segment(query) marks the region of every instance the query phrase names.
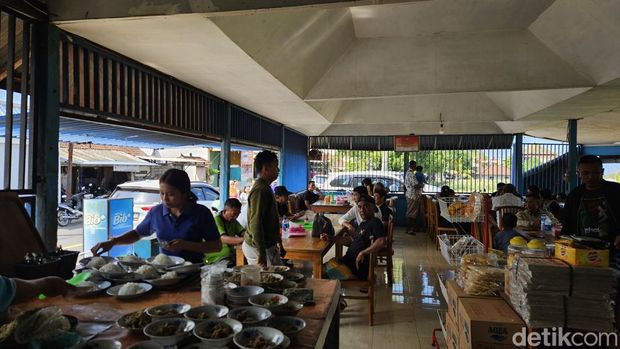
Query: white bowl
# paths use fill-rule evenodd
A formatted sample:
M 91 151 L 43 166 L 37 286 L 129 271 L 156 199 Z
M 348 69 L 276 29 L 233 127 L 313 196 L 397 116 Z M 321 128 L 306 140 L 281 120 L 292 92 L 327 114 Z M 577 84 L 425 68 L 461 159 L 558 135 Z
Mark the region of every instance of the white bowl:
M 246 327 L 259 326 L 271 317 L 272 313 L 268 309 L 259 307 L 251 306 L 243 306 L 232 309 L 227 315 L 227 318 L 239 321 Z M 251 321 L 244 320 L 242 319 L 238 319 L 238 314 L 243 311 L 247 312 L 247 314 L 253 318 Z
M 166 346 L 174 346 L 188 336 L 195 327 L 195 323 L 190 320 L 182 318 L 171 318 L 169 319 L 164 319 L 153 322 L 145 327 L 143 331 L 145 335 L 152 339 L 154 341 Z M 157 330 L 166 325 L 176 327 L 180 332 L 170 335 L 160 335 L 156 333 Z
M 81 348 L 82 349 L 121 349 L 122 345 L 120 341 L 109 339 L 95 339 L 97 340 L 92 340 L 84 344 Z
M 302 318 L 294 316 L 281 316 L 275 318 L 270 321 L 270 326 L 279 330 L 285 335 L 291 338 L 295 338 L 306 326 L 306 322 Z M 292 329 L 286 329 L 282 326 L 290 326 Z
M 281 274 L 273 273 L 261 273 L 261 284 L 264 286 L 276 286 L 280 284 L 284 279 L 284 278 Z M 275 280 L 270 282 L 263 281 L 266 277 L 270 277 L 271 278 Z
M 173 264 L 168 265 L 164 265 L 158 264 L 153 263 L 155 257 L 151 257 L 146 260 L 147 263 L 159 269 L 165 269 L 171 267 L 178 266 L 182 265 L 185 261 L 183 258 L 176 256 L 167 256 L 172 260 Z
M 250 297 L 264 293 L 264 288 L 257 286 L 243 286 L 234 288 L 227 290 L 227 295 L 229 299 L 236 301 L 242 301 L 246 302 Z
M 120 299 L 128 299 L 140 297 L 142 295 L 150 291 L 153 287 L 153 286 L 147 283 L 139 283 L 143 291 L 134 295 L 119 295 L 118 293 L 120 289 L 123 285 L 119 285 L 111 287 L 107 289 L 106 293 L 111 296 L 114 296 Z
M 280 331 L 276 329 L 268 327 L 255 327 L 251 328 L 245 328 L 239 333 L 234 336 L 234 343 L 241 348 L 246 349 L 254 349 L 248 346 L 249 341 L 255 336 L 260 335 L 262 336 L 273 344 L 262 348 L 269 349 L 274 349 L 281 345 L 284 341 L 284 334 Z
M 193 332 L 195 336 L 205 343 L 215 346 L 226 346 L 233 341 L 233 337 L 242 330 L 243 326 L 241 322 L 234 320 L 225 318 L 223 319 L 215 319 L 207 320 L 202 322 L 196 326 Z M 202 332 L 220 323 L 226 324 L 232 329 L 232 333 L 228 336 L 224 338 L 211 338 L 205 337 Z
M 183 317 L 184 314 L 191 309 L 191 305 L 187 304 L 179 303 L 173 304 L 165 304 L 152 307 L 146 309 L 146 313 L 150 316 L 155 320 L 163 319 L 168 318 L 172 318 Z
M 220 305 L 202 305 L 204 306 L 194 307 L 184 314 L 184 317 L 193 321 L 199 323 L 206 320 L 215 319 L 221 318 L 227 315 L 229 311 L 228 307 Z M 201 317 L 200 314 L 205 314 L 208 316 L 205 318 Z
M 75 296 L 80 297 L 86 297 L 96 295 L 102 292 L 111 286 L 111 282 L 107 281 L 103 281 L 99 282 L 94 282 L 95 286 L 88 287 L 84 287 L 76 286 L 77 294 L 76 292 Z
M 288 298 L 282 295 L 273 293 L 264 293 L 254 296 L 250 297 L 248 301 L 252 305 L 269 309 L 273 309 L 283 305 L 288 302 Z M 266 305 L 267 302 L 272 302 L 273 304 Z

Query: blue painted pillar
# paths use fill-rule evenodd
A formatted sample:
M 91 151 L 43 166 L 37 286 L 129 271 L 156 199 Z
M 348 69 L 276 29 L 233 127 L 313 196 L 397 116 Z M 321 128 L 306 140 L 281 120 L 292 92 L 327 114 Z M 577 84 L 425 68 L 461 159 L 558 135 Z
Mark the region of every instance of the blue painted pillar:
M 577 132 L 577 119 L 568 120 L 568 141 L 569 145 L 568 158 L 568 192 L 572 191 L 573 189 L 577 187 L 577 167 L 578 155 Z
M 220 210 L 222 210 L 225 202 L 229 197 L 230 166 L 231 138 L 231 121 L 232 105 L 227 102 L 227 109 L 224 136 L 221 143 L 220 164 L 220 184 L 219 182 L 220 190 Z
M 512 181 L 516 188 L 519 193 L 523 194 L 525 193 L 525 189 L 523 173 L 523 134 L 515 134 L 515 142 L 513 147 L 512 162 L 511 166 L 512 168 Z
M 34 25 L 33 40 L 33 55 L 35 62 L 36 82 L 34 88 L 35 97 L 33 107 L 34 118 L 36 125 L 35 132 L 36 144 L 36 174 L 35 178 L 36 196 L 36 211 L 35 224 L 48 250 L 55 250 L 57 243 L 57 226 L 56 211 L 58 202 L 59 130 L 59 69 L 60 65 L 59 58 L 59 28 L 45 23 L 39 23 Z
M 280 169 L 278 181 L 279 185 L 285 185 L 285 170 L 284 172 L 285 166 L 285 162 L 286 140 L 286 134 L 285 127 L 281 125 L 281 140 L 282 138 L 279 157 L 279 167 Z

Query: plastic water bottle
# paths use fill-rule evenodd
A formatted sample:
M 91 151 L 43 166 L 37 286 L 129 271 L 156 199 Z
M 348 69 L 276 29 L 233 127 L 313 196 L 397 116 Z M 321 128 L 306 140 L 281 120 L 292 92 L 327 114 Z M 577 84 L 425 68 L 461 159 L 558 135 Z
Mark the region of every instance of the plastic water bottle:
M 545 232 L 545 223 L 547 219 L 547 215 L 545 214 L 541 214 L 540 219 L 540 232 Z
M 282 220 L 282 238 L 284 239 L 288 239 L 289 237 L 289 221 L 287 217 L 284 217 Z

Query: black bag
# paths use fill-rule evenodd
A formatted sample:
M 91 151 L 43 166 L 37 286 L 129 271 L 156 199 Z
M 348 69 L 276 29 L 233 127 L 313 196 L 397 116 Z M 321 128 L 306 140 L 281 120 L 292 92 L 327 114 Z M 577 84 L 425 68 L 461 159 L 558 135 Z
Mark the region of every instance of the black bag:
M 316 214 L 313 223 L 312 233 L 312 237 L 320 237 L 321 234 L 326 234 L 330 236 L 335 236 L 335 231 L 333 226 L 331 220 L 326 217 L 322 214 L 318 213 L 320 214 Z

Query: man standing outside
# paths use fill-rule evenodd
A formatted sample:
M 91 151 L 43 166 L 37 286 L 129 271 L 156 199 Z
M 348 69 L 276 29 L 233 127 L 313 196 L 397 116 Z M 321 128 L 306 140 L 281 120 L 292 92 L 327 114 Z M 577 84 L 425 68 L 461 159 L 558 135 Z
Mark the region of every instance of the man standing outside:
M 416 198 L 418 182 L 415 175 L 416 165 L 416 161 L 412 159 L 409 163 L 409 168 L 406 174 L 405 178 L 405 182 L 407 206 L 406 218 L 407 222 L 406 233 L 408 234 L 415 235 L 414 228 L 415 222 L 419 212 L 420 208 L 420 201 L 419 197 Z
M 284 250 L 281 248 L 280 223 L 278 211 L 275 197 L 270 185 L 273 181 L 277 179 L 279 174 L 278 159 L 276 154 L 270 151 L 266 150 L 258 153 L 254 160 L 254 170 L 257 175 L 257 178 L 248 196 L 248 224 L 242 247 L 243 252 L 249 264 L 252 265 L 258 264 L 264 267 L 271 265 L 277 265 L 281 264 L 280 253 L 284 254 Z

